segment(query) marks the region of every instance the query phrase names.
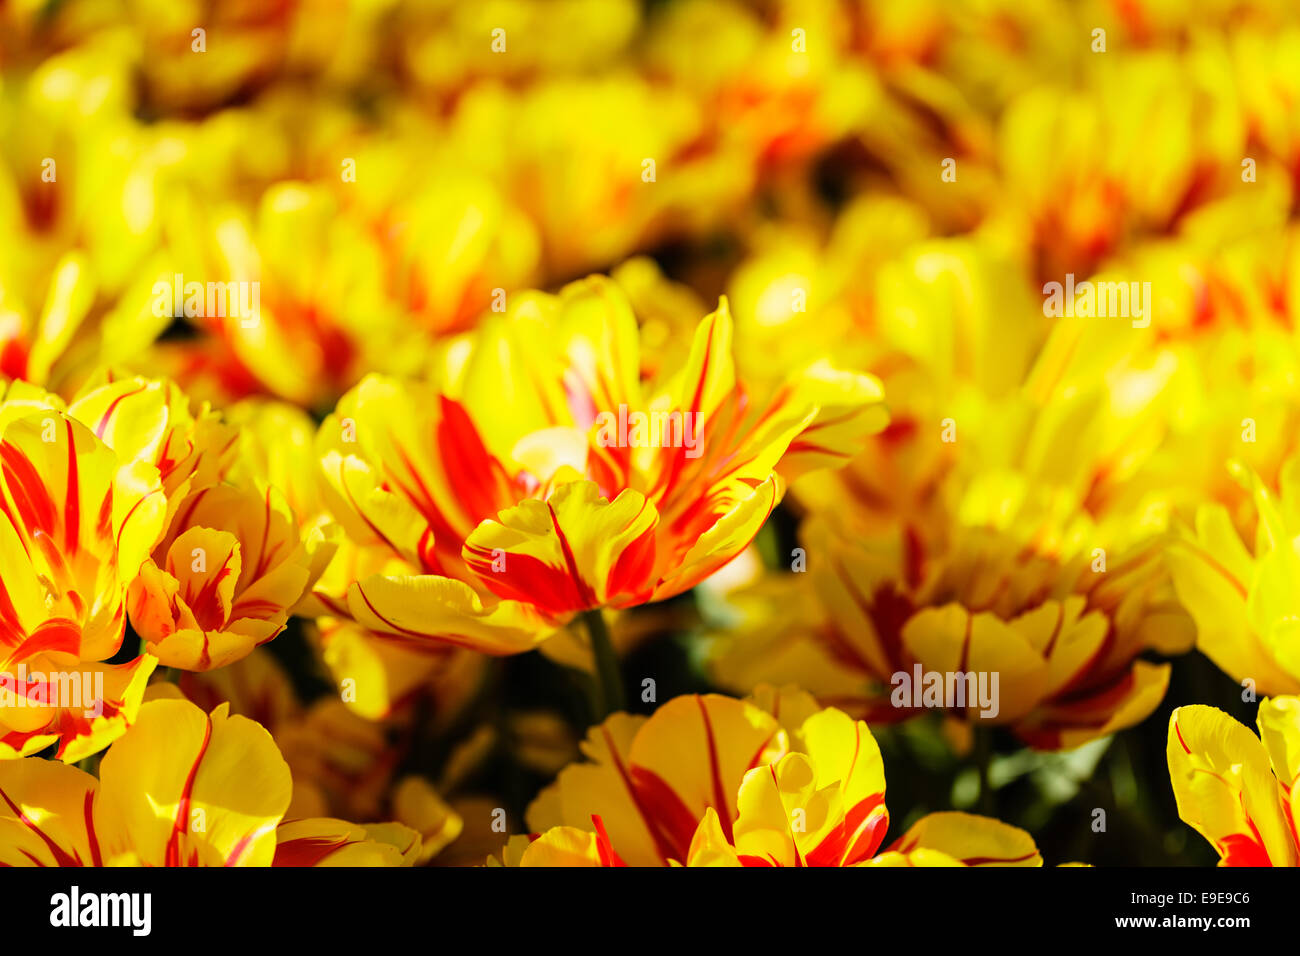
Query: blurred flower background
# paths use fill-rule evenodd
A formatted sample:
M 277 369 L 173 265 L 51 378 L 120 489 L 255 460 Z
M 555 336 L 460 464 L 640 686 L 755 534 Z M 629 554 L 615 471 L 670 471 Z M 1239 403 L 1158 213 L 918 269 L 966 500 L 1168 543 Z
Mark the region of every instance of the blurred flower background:
M 0 863 L 506 864 L 1296 863 L 1300 662 L 1300 7 L 1284 0 L 1033 0 L 0 0 L 0 671 L 15 678 L 0 713 Z M 894 676 L 915 672 L 998 674 L 996 711 L 894 701 Z M 1045 309 L 1050 283 L 1136 283 L 1123 315 Z M 678 421 L 680 442 L 637 440 L 629 414 Z M 87 704 L 56 700 L 60 672 L 79 675 Z M 1200 790 L 1198 773 L 1241 798 Z

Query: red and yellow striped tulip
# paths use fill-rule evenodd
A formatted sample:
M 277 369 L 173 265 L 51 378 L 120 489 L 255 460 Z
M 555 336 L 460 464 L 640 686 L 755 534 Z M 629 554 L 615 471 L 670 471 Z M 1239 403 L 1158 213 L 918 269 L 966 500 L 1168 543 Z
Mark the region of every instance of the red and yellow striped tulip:
M 144 563 L 128 594 L 131 624 L 145 641 L 147 650 L 167 666 L 190 670 L 207 670 L 234 662 L 282 632 L 292 609 L 323 570 L 332 551 L 319 537 L 303 543 L 293 514 L 278 491 L 269 487 L 260 493 L 225 484 L 203 488 L 186 499 L 152 557 Z
M 889 822 L 881 754 L 866 724 L 832 708 L 820 709 L 809 695 L 788 688 L 778 692 L 769 687 L 744 701 L 715 695 L 687 695 L 667 702 L 648 718 L 617 714 L 592 730 L 582 748 L 589 760 L 566 768 L 528 810 L 529 826 L 542 834 L 519 854 L 517 843 L 508 856 L 524 865 L 716 865 L 769 866 L 930 865 L 1042 865 L 1029 834 L 994 820 L 954 812 L 926 815 L 880 855 Z
M 816 365 L 760 401 L 737 379 L 732 359 L 730 318 L 725 302 L 699 325 L 687 364 L 664 382 L 642 383 L 637 324 L 623 293 L 609 280 L 594 278 L 568 286 L 559 296 L 523 296 L 502 323 L 484 328 L 442 389 L 370 376 L 348 394 L 320 429 L 318 445 L 332 511 L 353 542 L 389 569 L 352 578 L 343 594 L 316 593 L 332 612 L 399 640 L 449 642 L 501 655 L 526 650 L 579 612 L 604 607 L 624 608 L 681 594 L 729 562 L 752 540 L 794 476 L 847 461 L 867 434 L 885 423 L 876 380 Z M 610 421 L 630 411 L 678 414 L 694 435 L 655 444 L 612 435 Z
M 147 865 L 151 866 L 398 865 L 411 862 L 421 849 L 419 835 L 397 823 L 361 827 L 332 819 L 283 820 L 292 791 L 290 772 L 269 733 L 250 719 L 230 715 L 225 704 L 207 714 L 186 700 L 155 700 L 141 706 L 138 720 L 101 760 L 98 779 L 80 769 L 33 757 L 0 764 L 0 865 L 33 866 Z
M 1199 704 L 1177 708 L 1170 717 L 1167 751 L 1169 769 L 1180 818 L 1212 843 L 1220 857 L 1220 866 L 1295 866 L 1300 864 L 1300 804 L 1295 799 L 1295 788 L 1300 779 L 1300 697 L 1281 697 L 1261 700 L 1257 716 L 1259 737 L 1219 709 Z
M 59 758 L 72 763 L 99 750 L 121 734 L 134 718 L 156 658 L 142 653 L 125 663 L 107 664 L 121 648 L 126 624 L 125 592 L 162 531 L 166 505 L 156 468 L 146 461 L 122 461 L 87 427 L 52 406 L 36 411 L 42 400 L 18 388 L 10 388 L 0 411 L 0 669 L 7 687 L 0 695 L 0 757 L 22 757 L 57 742 Z
M 1045 750 L 1070 749 L 1141 721 L 1159 704 L 1168 683 L 1170 666 L 1140 660 L 1144 649 L 1179 652 L 1191 644 L 1191 623 L 1175 602 L 1158 542 L 1112 558 L 1105 573 L 1095 572 L 1089 552 L 1069 556 L 1040 553 L 990 529 L 959 529 L 944 553 L 926 554 L 916 538 L 874 540 L 835 531 L 820 517 L 805 523 L 801 538 L 809 554 L 807 573 L 763 577 L 736 597 L 742 624 L 716 646 L 715 674 L 724 685 L 742 692 L 767 681 L 797 680 L 821 701 L 878 723 L 919 716 L 918 696 L 905 691 L 916 683 L 916 673 L 987 675 L 989 691 L 996 674 L 995 705 L 986 709 L 969 699 L 948 707 L 948 714 L 973 725 L 1007 726 L 1028 745 Z

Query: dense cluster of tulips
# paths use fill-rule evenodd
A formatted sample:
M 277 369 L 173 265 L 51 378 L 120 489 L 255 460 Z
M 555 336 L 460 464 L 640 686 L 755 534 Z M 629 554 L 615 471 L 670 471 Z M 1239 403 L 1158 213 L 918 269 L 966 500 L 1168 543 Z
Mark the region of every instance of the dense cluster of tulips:
M 490 0 L 227 0 L 0 1 L 0 865 L 972 866 L 1218 860 L 1225 865 L 1298 865 L 1300 860 L 1300 343 L 1300 10 L 1289 0 L 1079 0 Z M 1118 827 L 1154 837 L 1113 844 Z

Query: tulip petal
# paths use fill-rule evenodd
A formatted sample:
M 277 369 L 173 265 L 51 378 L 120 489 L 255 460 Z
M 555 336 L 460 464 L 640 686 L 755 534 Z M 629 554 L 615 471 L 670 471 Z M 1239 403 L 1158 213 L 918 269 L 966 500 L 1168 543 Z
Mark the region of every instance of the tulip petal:
M 375 574 L 353 584 L 347 594 L 348 609 L 357 623 L 391 639 L 418 644 L 430 641 L 456 645 L 491 654 L 512 654 L 531 649 L 548 635 L 553 628 L 529 605 L 507 600 L 488 606 L 475 591 L 461 581 L 430 575 L 397 577 Z
M 957 812 L 931 813 L 917 821 L 889 850 L 909 854 L 921 848 L 941 852 L 967 866 L 1042 866 L 1043 861 L 1030 834 L 1018 828 L 986 817 Z
M 116 743 L 101 761 L 99 798 L 95 807 L 95 826 L 108 855 L 130 851 L 154 865 L 270 865 L 275 852 L 275 831 L 291 797 L 290 771 L 267 731 L 246 717 L 230 716 L 224 703 L 207 715 L 186 700 L 155 700 L 144 705 L 131 732 Z
M 1294 866 L 1297 862 L 1297 850 L 1279 800 L 1277 787 L 1264 745 L 1249 730 L 1218 709 L 1202 705 L 1178 707 L 1170 717 L 1167 752 L 1170 773 L 1180 818 L 1211 842 L 1220 854 L 1222 866 Z
M 655 529 L 659 515 L 640 493 L 626 489 L 611 502 L 601 497 L 594 481 L 580 481 L 562 485 L 545 501 L 529 499 L 500 513 L 497 519 L 483 522 L 467 539 L 463 553 L 465 561 L 491 591 L 505 599 L 529 601 L 551 615 L 559 616 L 611 604 L 633 603 L 642 598 L 653 573 Z

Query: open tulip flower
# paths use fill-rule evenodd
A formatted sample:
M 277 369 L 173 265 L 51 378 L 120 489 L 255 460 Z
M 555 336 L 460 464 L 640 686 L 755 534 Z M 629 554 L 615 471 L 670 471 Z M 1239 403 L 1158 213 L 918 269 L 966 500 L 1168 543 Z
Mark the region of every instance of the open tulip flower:
M 1294 789 L 1300 778 L 1300 698 L 1291 696 L 1261 700 L 1258 712 L 1259 737 L 1216 707 L 1189 705 L 1177 708 L 1170 717 L 1168 736 L 1168 765 L 1180 818 L 1211 842 L 1220 857 L 1220 866 L 1300 866 L 1300 805 L 1294 800 Z
M 1191 623 L 1174 600 L 1159 541 L 1112 556 L 1105 573 L 1097 573 L 1090 553 L 1040 552 L 990 528 L 961 529 L 943 552 L 927 554 L 917 537 L 866 537 L 835 530 L 827 519 L 806 521 L 801 537 L 811 557 L 806 575 L 765 575 L 735 597 L 742 622 L 716 646 L 715 673 L 723 684 L 744 691 L 765 680 L 796 679 L 819 699 L 879 723 L 913 718 L 924 711 L 918 705 L 947 707 L 950 715 L 973 726 L 1008 726 L 1028 745 L 1045 750 L 1070 749 L 1141 721 L 1158 705 L 1168 685 L 1170 666 L 1139 659 L 1146 649 L 1181 654 L 1193 640 Z M 972 674 L 988 681 L 986 697 L 923 702 L 916 674 Z
M 0 757 L 19 757 L 57 742 L 59 758 L 72 763 L 99 750 L 123 732 L 136 713 L 156 659 L 142 652 L 124 663 L 108 664 L 122 646 L 126 621 L 125 593 L 162 531 L 166 505 L 157 468 L 144 460 L 123 461 L 87 427 L 55 407 L 57 400 L 20 386 L 10 387 L 0 408 L 0 672 L 5 678 L 0 694 Z
M 922 818 L 881 852 L 889 825 L 882 756 L 866 724 L 832 708 L 819 709 L 807 693 L 767 688 L 745 701 L 714 695 L 689 695 L 667 702 L 647 719 L 619 713 L 592 730 L 582 749 L 589 760 L 566 768 L 529 809 L 528 824 L 541 835 L 523 847 L 516 840 L 506 858 L 521 865 L 656 866 L 1042 865 L 1030 834 L 994 820 L 962 813 L 935 813 Z
M 335 516 L 356 545 L 405 567 L 356 577 L 342 594 L 317 594 L 335 612 L 400 641 L 444 641 L 502 655 L 526 650 L 578 613 L 606 607 L 623 608 L 678 595 L 729 562 L 752 540 L 794 476 L 849 459 L 863 436 L 885 424 L 879 388 L 873 378 L 814 367 L 767 398 L 751 395 L 735 375 L 731 352 L 731 321 L 725 304 L 699 324 L 687 363 L 662 382 L 641 382 L 636 321 L 621 290 L 607 280 L 595 278 L 568 286 L 558 297 L 526 296 L 501 323 L 484 329 L 443 387 L 369 377 L 348 394 L 319 430 L 319 454 Z M 666 424 L 652 438 L 650 421 Z
M 163 665 L 189 670 L 205 670 L 235 661 L 283 631 L 290 612 L 329 559 L 328 547 L 310 548 L 302 542 L 292 512 L 275 488 L 259 493 L 228 485 L 216 485 L 189 496 L 157 550 L 157 557 L 146 560 L 129 591 L 131 624 Z
M 69 414 L 83 421 L 122 458 L 152 464 L 158 471 L 167 507 L 168 527 L 128 588 L 128 609 L 133 627 L 163 666 L 202 671 L 234 661 L 282 632 L 290 612 L 325 568 L 334 550 L 326 528 L 301 528 L 279 489 L 261 482 L 257 467 L 238 474 L 240 432 L 205 403 L 192 407 L 189 397 L 170 380 L 109 376 L 88 386 L 69 407 Z M 224 479 L 234 474 L 245 479 L 239 486 Z
M 406 865 L 420 852 L 420 837 L 400 824 L 360 826 L 329 818 L 284 820 L 292 789 L 289 769 L 268 732 L 248 718 L 230 715 L 226 703 L 207 714 L 186 700 L 155 700 L 141 706 L 138 721 L 103 757 L 98 778 L 77 768 L 35 758 L 0 763 L 0 866 L 223 866 Z

